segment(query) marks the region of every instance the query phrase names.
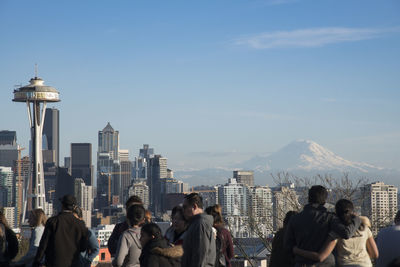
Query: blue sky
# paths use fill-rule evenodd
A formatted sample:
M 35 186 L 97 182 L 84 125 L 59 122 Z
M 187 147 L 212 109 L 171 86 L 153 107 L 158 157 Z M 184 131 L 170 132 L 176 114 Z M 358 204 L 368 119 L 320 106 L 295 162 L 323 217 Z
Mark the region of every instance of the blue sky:
M 250 1 L 0 1 L 0 100 L 0 129 L 17 131 L 19 143 L 26 147 L 29 139 L 28 121 L 25 106 L 11 101 L 14 85 L 27 83 L 34 74 L 34 63 L 39 64 L 39 75 L 46 83 L 60 89 L 62 102 L 53 105 L 61 110 L 61 156 L 68 156 L 70 142 L 92 142 L 95 154 L 97 148 L 97 133 L 109 122 L 120 132 L 121 148 L 129 149 L 133 157 L 144 142 L 169 159 L 169 166 L 176 169 L 194 167 L 216 167 L 240 161 L 255 155 L 273 152 L 295 139 L 311 139 L 349 160 L 367 162 L 380 166 L 400 169 L 400 59 L 400 1 L 263 0 Z

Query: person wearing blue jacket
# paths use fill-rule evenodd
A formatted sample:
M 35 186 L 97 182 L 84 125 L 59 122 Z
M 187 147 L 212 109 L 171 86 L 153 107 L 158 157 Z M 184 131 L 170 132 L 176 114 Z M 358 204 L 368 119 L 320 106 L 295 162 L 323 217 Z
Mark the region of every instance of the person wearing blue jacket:
M 94 259 L 99 253 L 99 243 L 94 233 L 91 229 L 88 229 L 88 246 L 86 250 L 82 252 L 81 253 L 80 257 L 81 265 L 83 267 L 90 267 L 92 262 Z M 82 209 L 79 207 L 77 205 L 73 211 L 74 214 L 78 219 L 83 220 L 83 216 Z

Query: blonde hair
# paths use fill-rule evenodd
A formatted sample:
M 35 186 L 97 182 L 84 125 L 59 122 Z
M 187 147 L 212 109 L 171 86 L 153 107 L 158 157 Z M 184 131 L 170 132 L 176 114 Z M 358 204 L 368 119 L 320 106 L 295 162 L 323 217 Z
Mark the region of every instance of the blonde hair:
M 0 225 L 4 226 L 5 227 L 0 227 L 0 237 L 2 237 L 6 234 L 3 231 L 3 229 L 9 228 L 8 223 L 5 217 L 3 210 L 3 208 L 0 208 Z
M 31 211 L 32 216 L 35 218 L 35 223 L 34 227 L 40 226 L 41 225 L 45 226 L 47 219 L 47 218 L 43 210 L 39 208 L 40 209 L 35 209 Z

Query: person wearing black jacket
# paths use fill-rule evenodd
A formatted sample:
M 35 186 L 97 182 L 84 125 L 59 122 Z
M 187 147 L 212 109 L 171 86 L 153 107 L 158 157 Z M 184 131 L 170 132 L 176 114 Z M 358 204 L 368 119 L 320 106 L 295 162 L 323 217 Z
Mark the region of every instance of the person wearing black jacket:
M 169 247 L 167 240 L 163 238 L 161 231 L 157 224 L 153 223 L 150 223 L 143 226 L 141 230 L 141 234 L 140 241 L 142 246 L 142 250 L 140 258 L 140 267 L 180 267 L 180 260 L 183 254 L 183 250 L 181 245 Z
M 80 266 L 80 252 L 85 251 L 88 244 L 88 231 L 83 221 L 80 220 L 75 217 L 72 212 L 76 205 L 76 200 L 74 196 L 70 195 L 66 195 L 61 199 L 62 205 L 62 210 L 58 215 L 48 219 L 44 231 L 33 265 L 35 267 L 40 266 L 44 257 L 45 257 L 45 266 L 50 267 L 65 267 Z
M 340 238 L 347 239 L 351 237 L 359 227 L 361 223 L 361 219 L 357 216 L 353 216 L 352 221 L 350 225 L 345 226 L 335 214 L 327 210 L 325 205 L 328 194 L 327 190 L 323 186 L 315 185 L 310 188 L 308 196 L 309 203 L 304 208 L 301 212 L 291 218 L 284 236 L 284 246 L 290 254 L 295 246 L 301 249 L 305 250 L 318 252 L 324 245 L 328 238 Z M 299 255 L 295 255 L 296 266 L 304 266 L 335 267 L 335 259 L 331 253 L 323 262 L 319 263 L 303 257 Z

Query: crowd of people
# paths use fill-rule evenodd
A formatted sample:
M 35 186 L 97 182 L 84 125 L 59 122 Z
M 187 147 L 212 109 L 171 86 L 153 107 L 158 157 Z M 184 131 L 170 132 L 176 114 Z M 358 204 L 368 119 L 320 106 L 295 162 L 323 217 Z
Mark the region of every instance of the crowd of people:
M 115 225 L 114 229 L 108 241 L 108 249 L 113 259 L 112 265 L 116 267 L 131 267 L 135 266 L 150 267 L 176 267 L 231 266 L 230 261 L 233 256 L 233 243 L 230 233 L 224 226 L 220 205 L 211 206 L 204 210 L 201 196 L 195 192 L 186 196 L 183 205 L 177 206 L 172 210 L 171 218 L 172 224 L 164 235 L 158 225 L 152 222 L 151 213 L 145 209 L 140 198 L 133 196 L 128 199 L 125 205 L 126 209 L 126 220 Z M 77 204 L 75 197 L 71 195 L 67 195 L 60 199 L 63 208 L 59 214 L 48 219 L 42 209 L 31 210 L 28 221 L 31 228 L 31 235 L 28 252 L 18 262 L 11 262 L 18 252 L 18 239 L 7 223 L 3 213 L 0 213 L 0 266 L 57 267 L 89 267 L 99 252 L 99 243 L 94 233 L 86 227 L 82 217 L 82 210 Z
M 173 208 L 171 216 L 172 225 L 166 231 L 163 236 L 161 228 L 148 217 L 140 199 L 134 196 L 129 199 L 126 204 L 127 215 L 125 221 L 116 225 L 108 241 L 108 248 L 113 258 L 112 266 L 121 267 L 129 266 L 156 267 L 181 267 L 231 266 L 230 261 L 233 257 L 233 244 L 230 232 L 224 226 L 221 208 L 219 205 L 212 206 L 204 210 L 201 196 L 196 193 L 192 193 L 186 196 L 182 206 L 177 206 Z
M 273 240 L 272 245 L 270 267 L 312 267 L 316 266 L 327 267 L 372 267 L 376 259 L 376 267 L 395 267 L 400 266 L 400 248 L 398 244 L 400 240 L 400 226 L 394 226 L 383 229 L 378 235 L 376 243 L 371 231 L 371 224 L 368 218 L 363 216 L 357 216 L 354 211 L 354 205 L 350 200 L 340 199 L 335 206 L 335 212 L 329 212 L 325 205 L 328 194 L 327 190 L 322 186 L 317 185 L 310 188 L 308 196 L 308 203 L 300 213 L 292 211 L 288 212 L 284 220 L 283 228 L 278 231 Z M 395 223 L 400 225 L 400 211 L 396 216 Z
M 274 267 L 326 267 L 342 266 L 347 267 L 372 267 L 374 260 L 377 267 L 395 267 L 400 265 L 400 210 L 395 217 L 395 225 L 382 229 L 375 240 L 371 231 L 371 223 L 367 217 L 355 215 L 353 203 L 346 199 L 339 200 L 335 206 L 335 212 L 330 212 L 326 207 L 328 192 L 323 186 L 316 185 L 311 187 L 308 194 L 308 203 L 301 212 L 290 211 L 286 215 L 281 229 L 274 235 L 269 266 Z M 152 222 L 151 213 L 145 209 L 140 198 L 132 195 L 125 204 L 126 210 L 126 219 L 116 225 L 108 241 L 108 248 L 113 260 L 111 264 L 115 267 L 189 267 L 224 266 L 231 267 L 231 260 L 234 256 L 232 237 L 229 230 L 225 228 L 221 207 L 217 205 L 204 208 L 201 196 L 196 193 L 186 195 L 183 204 L 173 208 L 171 216 L 171 225 L 164 234 L 156 223 Z M 62 211 L 57 215 L 48 219 L 42 209 L 31 210 L 28 221 L 32 231 L 28 251 L 20 261 L 9 263 L 18 254 L 18 239 L 8 225 L 3 213 L 0 212 L 0 266 L 67 267 L 89 267 L 99 252 L 99 243 L 94 233 L 85 226 L 81 209 L 72 195 L 66 195 L 61 199 Z

